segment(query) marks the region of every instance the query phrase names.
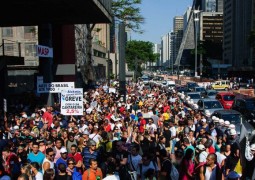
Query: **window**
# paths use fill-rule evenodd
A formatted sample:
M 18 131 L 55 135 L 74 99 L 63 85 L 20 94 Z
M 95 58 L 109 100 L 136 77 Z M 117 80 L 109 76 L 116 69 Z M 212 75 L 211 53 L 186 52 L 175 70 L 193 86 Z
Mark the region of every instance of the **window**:
M 36 31 L 34 30 L 36 30 L 35 26 L 25 26 L 24 29 L 24 38 L 27 39 L 31 39 L 35 38 L 35 35 Z
M 12 27 L 5 27 L 3 28 L 2 29 L 2 36 L 5 37 L 13 37 L 13 31 Z
M 14 47 L 13 43 L 5 43 L 4 46 L 5 51 L 5 55 L 12 56 L 14 55 Z
M 25 56 L 34 56 L 32 57 L 36 56 L 36 53 L 35 44 L 31 43 L 26 43 L 25 46 Z
M 24 33 L 33 33 L 35 30 L 35 26 L 24 26 Z

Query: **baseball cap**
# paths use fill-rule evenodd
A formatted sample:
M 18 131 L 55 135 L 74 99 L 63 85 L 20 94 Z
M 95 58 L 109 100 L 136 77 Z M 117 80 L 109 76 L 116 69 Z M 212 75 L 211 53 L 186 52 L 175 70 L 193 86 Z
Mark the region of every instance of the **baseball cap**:
M 230 135 L 236 135 L 237 134 L 235 129 L 231 129 L 230 131 Z
M 255 143 L 251 145 L 250 149 L 254 151 L 255 151 Z
M 205 146 L 202 144 L 200 144 L 195 147 L 199 150 L 205 150 Z
M 225 121 L 224 124 L 228 126 L 230 125 L 230 122 L 229 121 Z
M 229 127 L 229 129 L 235 129 L 235 125 L 234 124 L 230 124 Z
M 60 153 L 67 153 L 67 149 L 64 147 L 63 146 L 60 150 Z
M 89 140 L 88 142 L 88 146 L 91 146 L 96 145 L 96 142 L 93 140 Z
M 224 120 L 223 119 L 219 119 L 219 123 L 222 124 L 224 124 Z
M 201 119 L 201 123 L 202 122 L 206 123 L 206 119 L 202 118 L 204 119 Z
M 83 130 L 83 135 L 90 135 L 89 131 L 85 130 L 84 132 Z
M 23 118 L 27 118 L 28 117 L 27 114 L 23 114 L 22 117 Z

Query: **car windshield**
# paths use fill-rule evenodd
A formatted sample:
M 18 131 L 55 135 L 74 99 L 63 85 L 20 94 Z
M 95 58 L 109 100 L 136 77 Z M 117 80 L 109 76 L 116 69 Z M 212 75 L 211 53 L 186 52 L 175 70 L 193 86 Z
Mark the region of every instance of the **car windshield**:
M 254 110 L 255 108 L 255 100 L 253 101 L 246 101 L 246 108 L 249 110 Z
M 235 97 L 234 95 L 224 95 L 223 98 L 223 100 L 228 101 L 232 101 L 236 98 Z
M 191 99 L 200 99 L 202 97 L 198 94 L 188 94 L 188 97 L 189 95 Z
M 223 114 L 222 116 L 222 120 L 223 118 L 226 122 L 226 120 L 230 122 L 230 124 L 236 124 L 241 123 L 241 115 L 239 114 Z
M 205 102 L 204 103 L 204 109 L 215 109 L 222 108 L 222 105 L 217 101 L 207 101 Z
M 208 92 L 208 96 L 216 96 L 217 92 Z
M 196 93 L 197 92 L 201 92 L 206 90 L 203 88 L 195 88 Z

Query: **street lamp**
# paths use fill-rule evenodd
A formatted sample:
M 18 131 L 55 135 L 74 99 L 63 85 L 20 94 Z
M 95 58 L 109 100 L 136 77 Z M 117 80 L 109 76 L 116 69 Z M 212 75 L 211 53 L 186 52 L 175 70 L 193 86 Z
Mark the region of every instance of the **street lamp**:
M 197 29 L 199 20 L 198 15 L 200 11 L 198 10 L 194 10 L 193 13 L 194 13 L 194 17 L 195 29 L 195 69 L 194 67 L 195 73 L 195 77 L 197 77 Z

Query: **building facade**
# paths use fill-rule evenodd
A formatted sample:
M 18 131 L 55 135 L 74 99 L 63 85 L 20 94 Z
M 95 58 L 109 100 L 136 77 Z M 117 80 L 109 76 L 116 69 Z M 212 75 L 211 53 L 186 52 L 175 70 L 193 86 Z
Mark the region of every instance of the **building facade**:
M 253 54 L 253 49 L 249 43 L 248 39 L 250 34 L 253 29 L 254 25 L 254 0 L 224 0 L 224 41 L 223 46 L 224 50 L 223 57 L 225 64 L 232 64 L 233 67 L 229 70 L 238 72 L 242 71 L 247 72 L 250 70 L 254 70 L 255 64 Z
M 173 56 L 174 62 L 177 57 L 178 53 L 182 40 L 183 36 L 183 32 L 184 20 L 183 16 L 175 16 L 173 20 L 173 31 L 174 35 L 173 42 Z

